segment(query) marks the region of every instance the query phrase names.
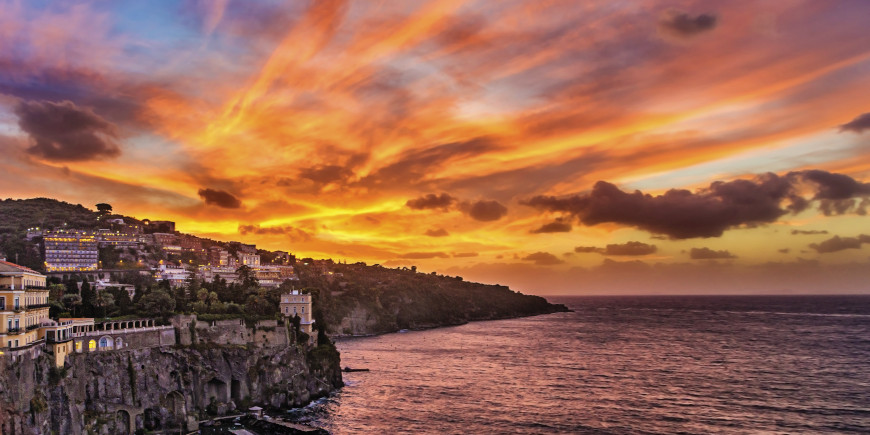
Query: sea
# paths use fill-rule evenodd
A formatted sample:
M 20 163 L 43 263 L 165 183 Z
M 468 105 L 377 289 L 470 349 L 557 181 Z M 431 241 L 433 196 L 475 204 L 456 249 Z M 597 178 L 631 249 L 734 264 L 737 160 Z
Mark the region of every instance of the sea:
M 497 321 L 474 322 L 460 326 L 341 340 L 338 344 L 343 366 L 371 369 L 367 372 L 344 373 L 345 387 L 336 394 L 287 413 L 286 418 L 326 429 L 334 434 L 663 434 L 727 434 L 870 433 L 870 296 L 662 296 L 654 297 L 550 297 L 549 301 L 566 304 L 573 312 Z

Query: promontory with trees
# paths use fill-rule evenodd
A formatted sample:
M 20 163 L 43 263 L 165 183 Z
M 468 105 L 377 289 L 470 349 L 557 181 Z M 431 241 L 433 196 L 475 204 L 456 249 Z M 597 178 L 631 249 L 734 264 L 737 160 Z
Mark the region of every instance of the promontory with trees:
M 113 214 L 111 204 L 99 203 L 94 211 L 82 206 L 44 198 L 0 201 L 0 255 L 38 271 L 45 271 L 45 233 L 55 230 L 111 231 L 116 234 L 138 236 L 125 246 L 100 242 L 98 270 L 49 274 L 51 316 L 110 318 L 141 317 L 165 319 L 176 313 L 192 313 L 203 319 L 245 318 L 251 321 L 278 316 L 280 295 L 294 289 L 313 294 L 315 327 L 320 335 L 361 335 L 456 324 L 472 321 L 535 315 L 567 310 L 563 305 L 551 304 L 541 297 L 521 294 L 503 286 L 468 282 L 459 277 L 417 272 L 415 268 L 390 268 L 362 263 L 345 264 L 328 259 L 297 258 L 288 252 L 259 249 L 237 242 L 211 240 L 175 231 L 174 223 L 161 221 L 160 227 L 148 228 L 151 221 Z M 209 251 L 224 250 L 231 261 L 232 274 L 215 273 L 210 280 L 195 272 L 209 264 Z M 293 271 L 268 285 L 261 284 L 261 268 L 274 264 Z M 175 268 L 187 279 L 159 279 L 168 276 L 155 271 Z M 250 266 L 239 260 L 244 251 L 257 256 L 257 265 Z M 197 249 L 178 249 L 168 243 L 193 246 Z

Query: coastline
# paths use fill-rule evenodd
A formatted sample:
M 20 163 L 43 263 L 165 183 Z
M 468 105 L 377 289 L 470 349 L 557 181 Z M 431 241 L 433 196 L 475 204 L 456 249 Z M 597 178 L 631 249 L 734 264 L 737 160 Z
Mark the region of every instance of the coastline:
M 330 340 L 339 341 L 361 338 L 373 337 L 390 334 L 399 333 L 403 331 L 423 331 L 441 328 L 460 326 L 472 323 L 491 321 L 506 320 L 533 317 L 568 312 L 574 312 L 574 310 L 568 308 L 563 304 L 553 304 L 551 305 L 564 307 L 565 309 L 561 309 L 550 312 L 532 314 L 515 316 L 499 316 L 483 319 L 473 319 L 455 323 L 446 323 L 442 324 L 418 326 L 410 328 L 397 329 L 388 331 L 365 334 L 341 334 L 329 335 Z

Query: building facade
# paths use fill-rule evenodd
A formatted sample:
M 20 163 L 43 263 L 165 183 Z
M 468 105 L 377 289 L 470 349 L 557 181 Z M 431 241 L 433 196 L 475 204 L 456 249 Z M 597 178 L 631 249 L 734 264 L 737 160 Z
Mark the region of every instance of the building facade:
M 46 286 L 46 277 L 31 269 L 5 261 L 0 261 L 0 347 L 4 348 L 15 349 L 33 346 L 44 341 L 44 330 L 39 330 L 43 325 L 51 322 L 48 316 L 49 312 L 48 299 L 49 292 Z
M 172 287 L 178 287 L 184 285 L 191 275 L 191 274 L 185 267 L 165 264 L 160 264 L 154 271 L 154 278 L 158 281 L 167 280 Z
M 300 321 L 300 330 L 309 335 L 310 342 L 314 342 L 315 337 L 313 330 L 314 319 L 312 317 L 312 298 L 311 294 L 301 292 L 297 290 L 290 291 L 292 292 L 282 294 L 279 308 L 282 315 L 286 318 L 292 318 L 299 315 Z
M 44 233 L 45 251 L 45 268 L 47 272 L 88 271 L 98 270 L 98 240 L 95 232 L 75 230 L 57 230 Z

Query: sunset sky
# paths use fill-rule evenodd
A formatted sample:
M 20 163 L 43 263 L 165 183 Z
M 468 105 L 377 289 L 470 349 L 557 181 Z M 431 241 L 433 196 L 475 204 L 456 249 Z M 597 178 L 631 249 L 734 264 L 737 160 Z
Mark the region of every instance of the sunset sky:
M 0 1 L 0 193 L 5 198 L 49 197 L 89 206 L 106 201 L 123 215 L 176 221 L 180 231 L 221 240 L 239 240 L 310 257 L 405 266 L 494 283 L 535 294 L 595 293 L 870 292 L 870 54 L 870 2 L 862 0 L 816 1 L 315 1 L 63 1 Z

